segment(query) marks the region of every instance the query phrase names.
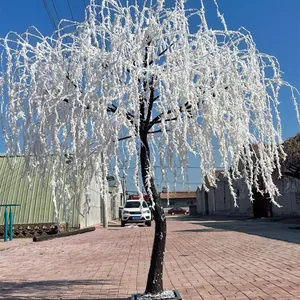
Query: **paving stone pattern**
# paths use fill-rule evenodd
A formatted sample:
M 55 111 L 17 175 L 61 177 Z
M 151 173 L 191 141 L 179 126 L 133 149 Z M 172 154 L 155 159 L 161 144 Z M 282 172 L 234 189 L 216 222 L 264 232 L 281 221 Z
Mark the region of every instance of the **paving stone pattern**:
M 215 299 L 300 299 L 300 230 L 288 229 L 288 225 L 261 222 L 233 221 L 222 221 L 172 218 L 168 220 L 168 234 L 164 278 L 165 289 L 178 289 L 184 300 Z M 145 287 L 151 252 L 153 236 L 153 227 L 128 227 L 122 228 L 116 224 L 105 230 L 99 226 L 94 232 L 42 242 L 22 244 L 0 251 L 0 299 L 127 299 L 132 293 L 143 292 Z

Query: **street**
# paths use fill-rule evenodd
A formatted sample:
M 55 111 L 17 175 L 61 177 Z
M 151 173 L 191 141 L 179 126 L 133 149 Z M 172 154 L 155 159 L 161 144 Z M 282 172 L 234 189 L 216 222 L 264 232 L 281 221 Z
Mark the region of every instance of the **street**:
M 294 225 L 277 222 L 268 222 L 252 220 L 242 220 L 182 217 L 168 218 L 168 232 L 164 274 L 165 289 L 177 289 L 184 300 L 211 299 L 300 299 L 300 230 L 288 228 Z M 17 243 L 10 248 L 0 248 L 0 299 L 127 299 L 131 294 L 144 291 L 150 259 L 154 228 L 132 226 L 120 227 L 119 222 L 115 222 L 106 230 L 98 226 L 95 231 L 79 235 L 42 242 Z

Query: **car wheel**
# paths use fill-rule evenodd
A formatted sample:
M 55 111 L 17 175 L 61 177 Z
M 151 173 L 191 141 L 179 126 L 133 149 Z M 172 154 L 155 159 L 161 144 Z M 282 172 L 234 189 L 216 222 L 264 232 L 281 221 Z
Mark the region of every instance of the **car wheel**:
M 151 227 L 152 226 L 152 222 L 150 221 L 146 221 L 145 224 L 146 226 Z
M 126 223 L 126 222 L 121 221 L 121 227 L 124 227 Z

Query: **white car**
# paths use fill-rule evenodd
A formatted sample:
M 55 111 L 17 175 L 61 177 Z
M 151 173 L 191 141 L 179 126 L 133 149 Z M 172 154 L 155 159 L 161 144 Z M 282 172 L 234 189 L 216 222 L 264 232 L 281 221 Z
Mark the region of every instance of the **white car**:
M 148 226 L 151 226 L 151 212 L 146 201 L 142 200 L 127 200 L 124 207 L 122 212 L 121 225 L 123 227 L 128 223 L 143 223 Z

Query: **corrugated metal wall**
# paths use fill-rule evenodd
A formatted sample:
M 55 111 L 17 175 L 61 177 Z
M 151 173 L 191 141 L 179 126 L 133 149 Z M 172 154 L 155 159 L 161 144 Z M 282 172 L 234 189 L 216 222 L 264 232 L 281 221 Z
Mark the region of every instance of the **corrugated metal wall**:
M 14 159 L 16 163 L 12 170 L 5 155 L 0 155 L 0 204 L 21 204 L 21 207 L 12 208 L 14 215 L 14 223 L 17 224 L 36 223 L 47 222 L 54 222 L 55 220 L 54 207 L 52 199 L 52 191 L 49 185 L 50 178 L 45 178 L 45 181 L 39 176 L 34 175 L 30 185 L 29 178 L 23 176 L 24 168 L 24 159 L 21 157 L 15 157 Z M 72 208 L 72 215 L 71 226 L 78 226 L 78 214 L 75 207 Z M 0 207 L 0 224 L 3 224 L 4 207 Z M 67 214 L 63 213 L 64 208 L 60 207 L 60 221 L 67 221 L 62 218 Z

